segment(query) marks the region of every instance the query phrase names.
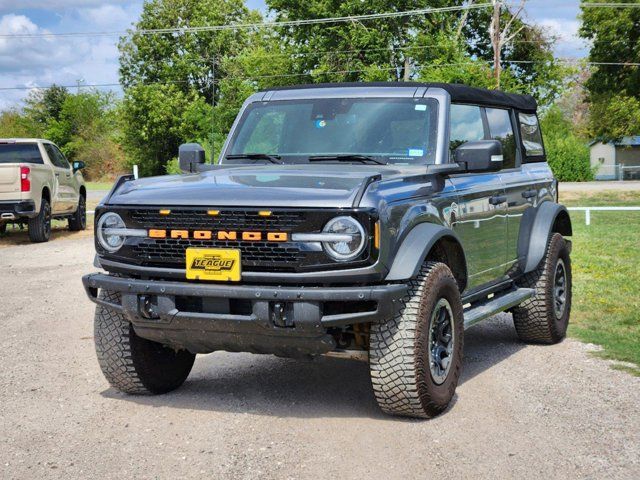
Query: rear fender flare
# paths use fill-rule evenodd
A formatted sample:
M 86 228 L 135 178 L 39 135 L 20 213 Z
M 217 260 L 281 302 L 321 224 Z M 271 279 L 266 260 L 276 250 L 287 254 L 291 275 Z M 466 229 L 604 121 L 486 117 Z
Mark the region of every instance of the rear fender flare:
M 527 273 L 535 270 L 544 257 L 549 238 L 552 232 L 555 231 L 565 236 L 572 236 L 572 229 L 569 214 L 565 206 L 549 201 L 547 201 L 538 206 L 537 209 L 529 209 L 535 212 L 535 215 L 525 216 L 524 220 L 528 220 L 524 226 L 520 229 L 519 248 L 519 258 L 523 259 L 523 273 Z

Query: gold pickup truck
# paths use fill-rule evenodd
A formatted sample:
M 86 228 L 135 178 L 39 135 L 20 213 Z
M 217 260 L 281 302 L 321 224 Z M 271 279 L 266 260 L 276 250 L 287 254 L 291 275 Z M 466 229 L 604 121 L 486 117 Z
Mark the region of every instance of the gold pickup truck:
M 86 189 L 81 170 L 84 166 L 84 162 L 75 162 L 71 165 L 56 145 L 45 139 L 0 139 L 0 234 L 4 233 L 8 223 L 28 224 L 29 236 L 32 242 L 45 242 L 49 240 L 52 219 L 68 219 L 69 229 L 73 231 L 85 230 L 86 226 Z

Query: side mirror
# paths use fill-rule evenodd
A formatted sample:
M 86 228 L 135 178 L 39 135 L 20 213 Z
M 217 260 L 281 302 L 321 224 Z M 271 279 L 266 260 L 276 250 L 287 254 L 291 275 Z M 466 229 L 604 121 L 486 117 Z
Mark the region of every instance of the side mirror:
M 182 171 L 186 173 L 193 173 L 198 171 L 198 166 L 205 163 L 205 151 L 202 146 L 196 143 L 180 144 L 179 151 L 179 166 Z
M 81 161 L 74 161 L 72 165 L 72 166 L 74 173 L 80 170 L 85 168 L 85 162 Z
M 497 140 L 481 140 L 479 141 L 470 141 L 459 146 L 455 151 L 455 156 L 456 162 L 466 166 L 465 171 L 472 172 L 497 171 L 501 169 L 503 165 L 503 153 L 502 144 Z

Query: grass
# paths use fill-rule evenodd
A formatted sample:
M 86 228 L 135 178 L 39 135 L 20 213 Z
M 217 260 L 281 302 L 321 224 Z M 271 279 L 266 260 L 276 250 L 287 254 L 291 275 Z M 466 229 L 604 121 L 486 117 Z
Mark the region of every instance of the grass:
M 105 190 L 110 190 L 113 185 L 113 182 L 86 182 L 86 187 L 88 191 Z
M 574 234 L 572 255 L 573 277 L 573 304 L 569 334 L 583 341 L 599 345 L 604 348 L 596 354 L 605 358 L 631 363 L 640 366 L 640 212 L 591 212 L 591 226 L 585 226 L 584 212 L 571 212 Z M 561 202 L 568 206 L 640 206 L 640 192 L 604 192 L 587 195 L 573 195 L 569 198 L 562 198 Z M 620 368 L 640 376 L 640 368 L 621 364 Z

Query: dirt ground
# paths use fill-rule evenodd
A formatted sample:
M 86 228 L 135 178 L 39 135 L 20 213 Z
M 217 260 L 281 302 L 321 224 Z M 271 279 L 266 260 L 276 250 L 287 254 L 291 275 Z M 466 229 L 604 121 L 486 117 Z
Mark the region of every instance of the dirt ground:
M 525 346 L 517 341 L 508 315 L 499 316 L 467 331 L 463 378 L 450 411 L 428 422 L 383 417 L 374 403 L 365 362 L 324 358 L 304 362 L 247 354 L 218 353 L 198 357 L 192 374 L 181 390 L 159 397 L 134 397 L 120 394 L 109 387 L 99 371 L 93 348 L 92 333 L 93 306 L 85 297 L 79 277 L 92 270 L 93 244 L 89 235 L 58 235 L 48 244 L 7 246 L 0 250 L 0 415 L 0 478 L 222 478 L 226 479 L 423 478 L 640 478 L 640 378 L 613 369 L 605 362 L 590 355 L 588 346 L 569 340 L 555 346 Z

